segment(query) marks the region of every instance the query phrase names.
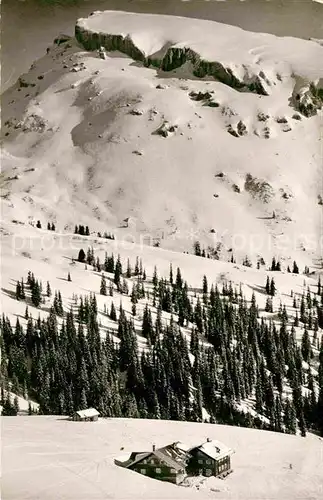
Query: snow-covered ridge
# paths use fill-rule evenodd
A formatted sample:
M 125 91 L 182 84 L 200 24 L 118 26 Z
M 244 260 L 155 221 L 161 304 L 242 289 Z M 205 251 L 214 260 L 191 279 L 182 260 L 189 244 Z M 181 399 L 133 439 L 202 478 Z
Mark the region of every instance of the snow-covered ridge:
M 250 33 L 239 28 L 210 21 L 190 19 L 179 17 L 107 11 L 95 11 L 87 18 L 79 19 L 76 24 L 75 33 L 77 40 L 88 50 L 94 50 L 104 46 L 109 51 L 118 50 L 148 66 L 152 65 L 164 71 L 171 71 L 190 61 L 195 76 L 200 77 L 210 76 L 238 90 L 248 90 L 263 95 L 271 94 L 284 78 L 294 76 L 319 84 L 323 71 L 321 62 L 323 58 L 323 48 L 315 42 L 299 40 L 289 37 L 279 38 L 268 34 Z
M 271 95 L 265 96 L 250 92 L 239 92 L 211 77 L 200 79 L 192 76 L 192 62 L 169 73 L 152 66 L 148 68 L 119 52 L 90 52 L 74 39 L 57 43 L 3 94 L 2 105 L 3 128 L 2 166 L 4 194 L 2 201 L 6 220 L 18 220 L 27 224 L 29 220 L 53 221 L 60 230 L 73 231 L 76 223 L 86 224 L 94 231 L 120 233 L 120 239 L 128 232 L 132 242 L 142 237 L 165 248 L 180 251 L 191 251 L 195 239 L 216 251 L 219 258 L 229 260 L 232 252 L 240 264 L 247 254 L 255 265 L 260 255 L 268 262 L 276 255 L 287 259 L 286 266 L 296 259 L 302 266 L 310 265 L 320 245 L 322 198 L 321 154 L 319 137 L 320 115 L 305 118 L 300 115 L 315 113 L 310 77 L 320 61 L 323 49 L 318 43 L 251 33 L 217 23 L 198 21 L 198 34 L 193 20 L 163 16 L 147 16 L 111 12 L 104 14 L 106 32 L 117 33 L 114 41 L 127 40 L 152 56 L 167 43 L 188 40 L 186 46 L 200 35 L 200 49 L 222 55 L 223 68 L 236 63 L 235 76 L 239 67 L 246 66 L 262 50 L 261 63 L 254 66 L 273 78 L 279 66 L 282 80 L 271 86 Z M 201 43 L 205 33 L 213 44 Z M 285 41 L 295 48 L 286 53 Z M 99 19 L 95 14 L 82 24 Z M 126 219 L 131 221 L 127 229 L 124 225 Z

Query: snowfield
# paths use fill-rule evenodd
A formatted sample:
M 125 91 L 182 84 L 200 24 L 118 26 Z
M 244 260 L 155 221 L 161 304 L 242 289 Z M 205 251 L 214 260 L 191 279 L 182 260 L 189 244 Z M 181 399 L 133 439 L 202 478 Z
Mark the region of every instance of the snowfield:
M 150 282 L 156 265 L 160 277 L 168 278 L 170 262 L 175 271 L 179 266 L 191 290 L 201 290 L 203 275 L 207 276 L 210 286 L 215 283 L 221 288 L 223 284 L 231 281 L 234 287 L 242 287 L 243 294 L 249 301 L 254 293 L 262 315 L 268 315 L 264 311 L 266 296 L 264 288 L 267 276 L 274 277 L 277 291 L 273 301 L 274 309 L 278 310 L 280 302 L 286 306 L 289 315 L 294 316 L 292 289 L 298 300 L 308 287 L 313 293 L 316 289 L 317 275 L 307 276 L 300 274 L 273 272 L 263 269 L 250 268 L 240 265 L 152 247 L 144 244 L 135 244 L 123 239 L 109 240 L 92 236 L 88 237 L 79 235 L 59 233 L 13 223 L 4 223 L 2 229 L 2 256 L 1 265 L 2 309 L 13 322 L 18 316 L 23 325 L 26 302 L 15 300 L 15 286 L 18 279 L 25 278 L 29 270 L 45 283 L 49 280 L 52 290 L 61 290 L 66 311 L 74 303 L 73 294 L 80 296 L 92 292 L 96 294 L 99 310 L 103 313 L 104 303 L 109 307 L 111 299 L 118 305 L 119 299 L 130 313 L 131 307 L 130 296 L 118 295 L 113 298 L 99 295 L 101 274 L 92 270 L 92 265 L 85 269 L 85 265 L 76 261 L 80 249 L 92 247 L 102 263 L 106 253 L 120 256 L 124 269 L 129 258 L 133 269 L 137 255 L 141 259 Z M 28 301 L 29 312 L 36 319 L 39 313 L 41 317 L 47 317 L 52 299 L 47 299 L 46 307 L 36 308 Z M 103 326 L 110 327 L 110 322 L 106 315 L 100 317 Z M 73 281 L 67 282 L 68 271 Z M 133 280 L 129 280 L 131 290 Z
M 321 499 L 323 490 L 323 443 L 321 438 L 311 435 L 306 438 L 285 435 L 269 432 L 218 425 L 151 420 L 115 419 L 102 419 L 95 423 L 72 422 L 60 417 L 2 417 L 2 455 L 3 459 L 2 482 L 2 495 L 7 500 L 26 499 L 40 500 L 73 499 L 118 500 L 137 499 L 158 500 L 193 499 L 290 500 Z M 160 446 L 180 440 L 193 443 L 203 441 L 207 437 L 219 439 L 234 450 L 232 461 L 233 473 L 223 480 L 214 478 L 204 479 L 197 488 L 187 488 L 151 479 L 114 465 L 114 459 L 131 451 L 149 450 L 153 444 Z

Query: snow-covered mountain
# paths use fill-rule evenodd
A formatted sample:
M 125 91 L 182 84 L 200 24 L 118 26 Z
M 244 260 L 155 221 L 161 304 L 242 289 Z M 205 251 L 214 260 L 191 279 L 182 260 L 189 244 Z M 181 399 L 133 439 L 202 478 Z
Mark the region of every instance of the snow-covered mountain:
M 2 156 L 3 217 L 26 223 L 36 219 L 54 220 L 61 229 L 70 230 L 81 221 L 96 231 L 112 230 L 137 242 L 140 235 L 168 249 L 190 251 L 196 239 L 226 261 L 233 254 L 240 261 L 247 255 L 255 263 L 261 257 L 268 261 L 275 254 L 286 259 L 286 265 L 295 258 L 303 264 L 317 263 L 320 252 L 320 236 L 322 220 L 322 172 L 320 135 L 322 68 L 323 46 L 315 42 L 247 32 L 237 28 L 212 22 L 165 16 L 143 15 L 107 11 L 77 21 L 75 39 L 52 46 L 44 56 L 3 95 L 3 149 Z M 100 57 L 95 49 L 106 46 Z
M 1 343 L 3 349 L 1 399 L 6 414 L 18 409 L 68 415 L 86 401 L 100 409 L 102 416 L 153 416 L 157 420 L 108 419 L 86 426 L 55 417 L 4 418 L 4 491 L 7 498 L 63 498 L 135 498 L 180 498 L 271 498 L 318 498 L 322 488 L 321 439 L 308 433 L 306 438 L 281 434 L 322 430 L 323 385 L 322 328 L 323 321 L 322 266 L 322 114 L 323 48 L 320 40 L 307 41 L 249 32 L 214 22 L 108 11 L 77 21 L 74 39 L 61 34 L 43 56 L 2 96 L 1 255 Z M 215 478 L 201 481 L 199 491 L 162 484 L 112 465 L 122 448 L 131 451 L 175 440 L 199 439 L 207 433 L 236 450 L 233 461 L 234 473 L 225 482 Z M 278 430 L 279 434 L 215 425 L 157 421 L 160 417 L 222 422 Z

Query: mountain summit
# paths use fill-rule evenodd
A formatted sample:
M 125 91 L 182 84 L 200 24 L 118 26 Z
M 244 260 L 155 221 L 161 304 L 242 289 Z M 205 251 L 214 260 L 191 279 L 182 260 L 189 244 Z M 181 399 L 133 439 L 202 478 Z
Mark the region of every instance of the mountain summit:
M 5 216 L 26 222 L 43 217 L 60 221 L 67 231 L 73 229 L 76 220 L 81 220 L 100 231 L 112 229 L 136 242 L 141 235 L 148 242 L 176 250 L 191 251 L 197 239 L 215 256 L 227 260 L 233 250 L 240 260 L 244 257 L 269 259 L 275 254 L 309 264 L 319 257 L 322 214 L 322 163 L 319 125 L 322 111 L 323 47 L 316 42 L 249 32 L 215 22 L 174 17 L 107 11 L 96 12 L 76 23 L 74 40 L 62 35 L 3 96 L 3 199 Z

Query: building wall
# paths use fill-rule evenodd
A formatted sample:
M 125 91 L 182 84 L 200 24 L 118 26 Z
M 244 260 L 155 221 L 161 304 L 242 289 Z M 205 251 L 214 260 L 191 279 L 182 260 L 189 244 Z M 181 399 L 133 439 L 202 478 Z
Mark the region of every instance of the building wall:
M 98 421 L 98 415 L 96 415 L 92 417 L 81 417 L 77 414 L 75 413 L 73 416 L 73 420 L 76 421 Z
M 230 456 L 227 456 L 217 461 L 216 462 L 216 475 L 218 475 L 230 470 L 231 466 L 231 463 Z
M 209 476 L 216 475 L 216 466 L 215 461 L 198 450 L 193 450 L 191 459 L 189 461 L 187 469 L 190 474 L 196 475 L 200 475 Z
M 140 462 L 135 464 L 131 469 L 146 476 L 157 479 L 167 481 L 178 484 L 185 478 L 185 471 L 181 474 L 174 469 L 166 465 L 162 462 L 156 457 L 149 457 Z
M 222 459 L 218 460 L 213 459 L 209 457 L 199 450 L 194 450 L 191 452 L 192 456 L 189 461 L 187 469 L 189 474 L 198 475 L 202 475 L 207 477 L 212 476 L 216 476 L 230 469 L 230 456 L 227 456 Z

